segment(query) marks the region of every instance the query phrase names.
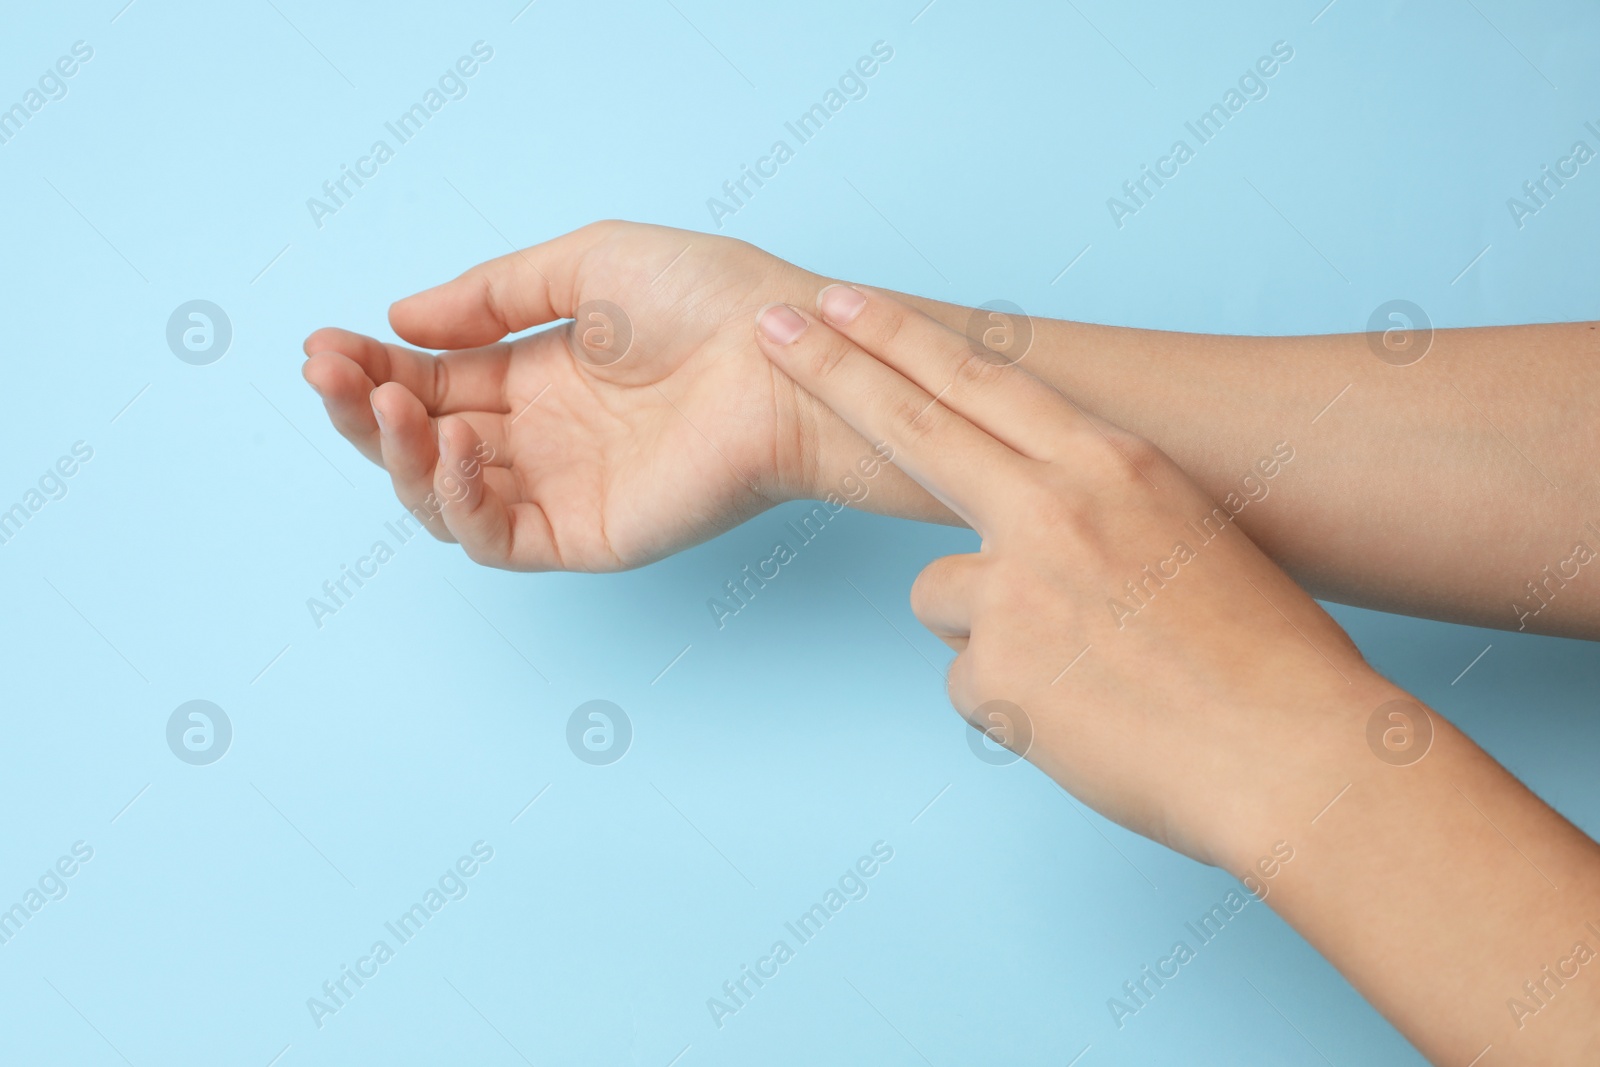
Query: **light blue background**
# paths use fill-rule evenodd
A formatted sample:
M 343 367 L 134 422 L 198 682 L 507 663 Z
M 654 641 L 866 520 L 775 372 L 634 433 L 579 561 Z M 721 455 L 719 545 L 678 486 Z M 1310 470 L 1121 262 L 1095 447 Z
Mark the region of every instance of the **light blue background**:
M 78 439 L 95 457 L 0 553 L 5 619 L 0 907 L 81 839 L 95 856 L 0 952 L 0 1058 L 21 1064 L 358 1063 L 897 1064 L 1420 1063 L 1406 1043 L 1270 911 L 1253 905 L 1120 1032 L 1105 1001 L 1225 892 L 1231 881 L 1087 814 L 1026 764 L 996 769 L 974 758 L 938 678 L 948 653 L 909 616 L 905 593 L 924 562 L 971 543 L 963 534 L 852 514 L 839 520 L 721 633 L 705 600 L 771 544 L 781 511 L 653 567 L 620 576 L 513 575 L 476 568 L 453 547 L 414 539 L 320 631 L 304 603 L 401 513 L 385 478 L 336 436 L 299 374 L 301 338 L 330 322 L 386 336 L 386 304 L 488 257 L 611 215 L 707 230 L 707 201 L 880 38 L 895 57 L 724 229 L 819 271 L 970 303 L 1003 296 L 1038 314 L 1187 330 L 1251 333 L 1355 331 L 1388 298 L 1416 300 L 1440 326 L 1599 318 L 1600 163 L 1592 164 L 1519 232 L 1504 202 L 1600 121 L 1594 5 L 1462 0 L 1193 4 L 732 4 L 710 0 L 327 5 L 306 0 L 111 0 L 10 8 L 0 40 L 0 104 L 10 105 L 77 39 L 95 56 L 0 153 L 7 409 L 0 435 L 0 507 L 11 505 Z M 1456 721 L 1590 833 L 1600 831 L 1595 646 L 1334 609 L 1381 668 Z M 1120 231 L 1104 203 L 1280 39 L 1296 53 L 1256 101 Z M 879 839 L 895 859 L 720 1031 L 704 1004 Z M 495 858 L 320 1031 L 305 1003 L 480 838 Z M 495 58 L 319 231 L 304 204 L 480 38 Z M 592 697 L 618 701 L 634 721 L 633 750 L 609 768 L 579 763 L 563 741 L 567 714 Z M 194 697 L 225 707 L 236 734 L 221 762 L 193 768 L 166 749 L 167 715 Z M 190 367 L 165 347 L 168 314 L 194 297 L 226 308 L 235 339 L 220 363 Z M 1217 419 L 1252 401 L 1220 396 Z

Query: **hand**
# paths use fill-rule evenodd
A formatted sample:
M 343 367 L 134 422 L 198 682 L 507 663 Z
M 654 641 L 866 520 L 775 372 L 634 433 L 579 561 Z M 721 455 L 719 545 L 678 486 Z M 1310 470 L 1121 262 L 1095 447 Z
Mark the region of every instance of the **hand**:
M 333 424 L 369 458 L 389 469 L 397 496 L 442 539 L 457 540 L 477 562 L 508 569 L 607 571 L 642 565 L 730 528 L 778 501 L 822 494 L 871 447 L 764 360 L 749 336 L 748 315 L 764 301 L 812 294 L 823 280 L 740 241 L 651 226 L 605 221 L 475 267 L 453 281 L 400 301 L 389 310 L 394 331 L 415 346 L 456 349 L 438 357 L 338 329 L 321 329 L 306 339 L 304 376 L 322 397 Z M 941 509 L 892 469 L 868 508 L 937 517 Z M 577 314 L 582 307 L 586 321 L 505 342 L 504 336 Z
M 886 441 L 897 463 L 983 536 L 981 552 L 936 560 L 916 580 L 911 597 L 918 618 L 959 653 L 948 672 L 951 702 L 980 729 L 1003 726 L 1005 738 L 1065 788 L 1110 818 L 1203 861 L 1244 870 L 1281 829 L 1281 813 L 1303 803 L 1311 813 L 1345 781 L 1329 758 L 1361 746 L 1366 715 L 1400 692 L 1372 671 L 1334 621 L 1274 565 L 1177 466 L 1146 442 L 1087 413 L 1019 366 L 1006 366 L 974 353 L 965 337 L 883 293 L 830 285 L 819 300 L 824 322 L 782 304 L 763 310 L 756 333 L 771 361 L 866 437 Z
M 772 362 L 866 437 L 885 442 L 905 469 L 983 536 L 979 553 L 936 560 L 911 590 L 915 614 L 958 653 L 948 673 L 951 700 L 970 721 L 1028 757 L 1063 787 L 1121 824 L 1200 860 L 1225 867 L 1282 915 L 1435 1063 L 1473 1063 L 1492 1047 L 1495 1063 L 1593 1063 L 1600 1057 L 1600 981 L 1570 973 L 1592 955 L 1593 908 L 1600 899 L 1600 849 L 1450 725 L 1373 672 L 1332 619 L 1276 567 L 1180 469 L 1152 445 L 1088 414 L 1018 366 L 1000 366 L 971 351 L 964 337 L 882 293 L 830 285 L 817 301 L 825 323 L 784 304 L 762 309 L 756 333 Z M 1370 729 L 1388 725 L 1395 701 L 1409 723 L 1430 728 L 1430 744 L 1394 760 Z M 1135 995 L 1107 1003 L 1118 1024 L 1150 1003 Z M 1182 959 L 1176 954 L 1154 965 L 1171 979 Z

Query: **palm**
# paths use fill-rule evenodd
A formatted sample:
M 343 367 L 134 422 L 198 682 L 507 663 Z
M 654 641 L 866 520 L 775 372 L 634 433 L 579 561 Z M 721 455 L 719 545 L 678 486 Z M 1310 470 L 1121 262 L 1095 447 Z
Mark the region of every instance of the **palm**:
M 506 382 L 509 458 L 524 498 L 544 509 L 565 569 L 607 570 L 640 565 L 713 535 L 772 505 L 782 490 L 788 463 L 778 440 L 778 426 L 793 422 L 793 390 L 755 346 L 751 326 L 756 309 L 776 294 L 793 298 L 807 287 L 803 272 L 746 244 L 650 227 L 627 227 L 594 247 L 584 256 L 571 303 L 579 307 L 603 300 L 622 310 L 622 323 L 601 309 L 573 328 L 560 327 L 514 343 Z M 603 343 L 586 347 L 577 331 Z M 617 359 L 618 347 L 630 331 L 631 341 Z

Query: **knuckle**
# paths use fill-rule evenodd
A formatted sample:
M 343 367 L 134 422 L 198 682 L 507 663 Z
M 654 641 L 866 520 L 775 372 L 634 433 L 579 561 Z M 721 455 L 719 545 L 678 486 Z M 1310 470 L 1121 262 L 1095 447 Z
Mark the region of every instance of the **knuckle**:
M 510 332 L 508 312 L 510 305 L 510 296 L 505 289 L 507 278 L 500 272 L 485 270 L 480 276 L 483 293 L 483 302 L 492 320 L 506 332 Z
M 1007 369 L 1007 365 L 995 363 L 980 357 L 969 348 L 964 348 L 959 355 L 953 377 L 953 384 L 957 389 L 970 394 L 983 392 L 993 387 L 999 376 Z
M 1006 673 L 1009 666 L 1004 657 L 975 637 L 951 665 L 947 681 L 948 694 L 954 707 L 969 723 L 973 722 L 976 712 L 988 702 L 1005 696 L 1015 678 L 1015 673 Z
M 937 425 L 939 405 L 928 401 L 919 394 L 896 396 L 890 403 L 888 418 L 890 426 L 904 444 L 914 444 L 928 436 Z
M 1067 545 L 1073 552 L 1082 552 L 1097 543 L 1096 496 L 1079 490 L 1054 486 L 1042 479 L 1031 483 L 1030 487 L 1019 493 L 1021 512 L 1036 537 L 1053 546 Z
M 869 296 L 866 313 L 863 317 L 862 325 L 876 345 L 891 349 L 905 340 L 910 320 L 910 309 L 894 301 L 886 299 L 879 295 Z
M 947 696 L 954 709 L 966 719 L 981 702 L 977 697 L 976 680 L 974 676 L 974 655 L 969 644 L 968 650 L 961 653 L 952 661 L 947 671 L 946 682 Z
M 851 346 L 841 339 L 833 339 L 810 347 L 809 353 L 813 371 L 818 379 L 829 379 L 839 374 L 851 353 Z M 817 331 L 807 331 L 814 339 L 817 335 Z
M 1091 469 L 1102 479 L 1114 486 L 1122 486 L 1140 484 L 1148 485 L 1151 478 L 1165 460 L 1164 454 L 1151 442 L 1144 438 L 1128 432 L 1119 430 L 1098 443 L 1090 461 Z
M 913 583 L 910 593 L 910 604 L 913 614 L 921 621 L 925 621 L 937 600 L 939 591 L 943 582 L 943 559 L 935 561 L 921 571 Z
M 1119 443 L 1119 448 L 1123 455 L 1126 464 L 1132 467 L 1138 473 L 1147 476 L 1153 474 L 1167 462 L 1167 458 L 1160 448 L 1146 438 L 1127 432 Z
M 432 361 L 432 398 L 435 404 L 442 404 L 448 394 L 449 384 L 449 365 L 447 360 L 436 356 Z

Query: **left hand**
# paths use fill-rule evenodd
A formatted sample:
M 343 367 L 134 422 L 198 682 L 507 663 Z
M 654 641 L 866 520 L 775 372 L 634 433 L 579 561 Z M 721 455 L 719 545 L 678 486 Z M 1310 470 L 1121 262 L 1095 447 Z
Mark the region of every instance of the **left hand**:
M 1070 792 L 1122 825 L 1201 860 L 1239 871 L 1277 835 L 1286 811 L 1313 811 L 1348 780 L 1339 767 L 1365 757 L 1363 726 L 1372 709 L 1403 694 L 1369 667 L 1341 628 L 1238 529 L 1230 516 L 1155 446 L 1088 413 L 1017 365 L 1004 365 L 954 331 L 879 291 L 831 285 L 819 297 L 820 318 L 786 305 L 770 305 L 758 314 L 757 340 L 772 361 L 867 439 L 888 443 L 899 466 L 983 536 L 980 552 L 937 559 L 916 580 L 911 599 L 917 618 L 959 653 L 949 671 L 949 695 L 955 707 L 981 730 L 1005 723 L 1005 739 Z
M 422 347 L 452 349 L 439 356 L 338 329 L 321 329 L 306 339 L 304 376 L 322 397 L 333 425 L 367 457 L 388 469 L 398 498 L 442 540 L 457 540 L 477 563 L 517 570 L 610 571 L 640 566 L 721 533 L 780 501 L 826 493 L 868 449 L 845 424 L 772 368 L 750 340 L 745 317 L 764 301 L 813 293 L 823 279 L 738 240 L 608 220 L 479 265 L 452 281 L 393 304 L 390 321 L 402 339 Z M 892 468 L 875 486 L 868 508 L 935 519 L 947 514 Z M 585 321 L 508 340 L 505 335 L 578 315 Z

